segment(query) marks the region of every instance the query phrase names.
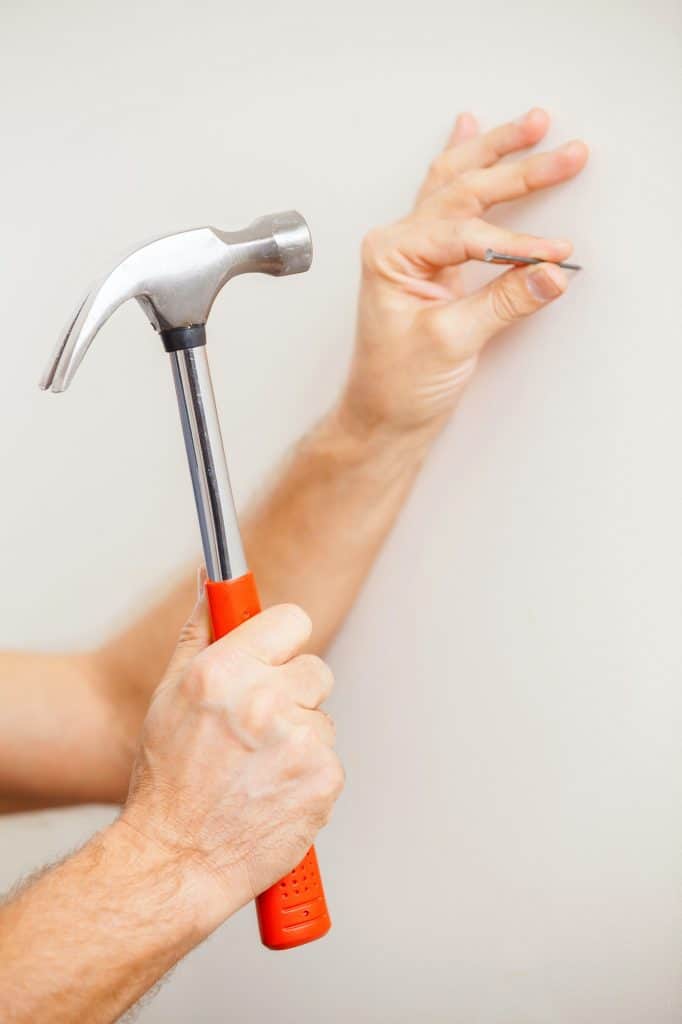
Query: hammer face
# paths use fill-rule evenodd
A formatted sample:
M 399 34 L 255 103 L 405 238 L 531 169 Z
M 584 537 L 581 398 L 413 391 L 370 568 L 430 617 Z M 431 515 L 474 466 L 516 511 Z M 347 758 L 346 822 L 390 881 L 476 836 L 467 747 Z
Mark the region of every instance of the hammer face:
M 41 382 L 41 388 L 59 392 L 66 390 L 97 332 L 116 309 L 127 299 L 136 298 L 156 331 L 205 323 L 218 292 L 231 277 L 247 272 L 260 272 L 278 276 L 303 272 L 309 268 L 312 258 L 312 245 L 307 224 L 298 213 L 292 211 L 261 218 L 242 231 L 224 232 L 208 227 L 194 229 L 154 240 L 131 252 L 91 288 L 62 333 Z

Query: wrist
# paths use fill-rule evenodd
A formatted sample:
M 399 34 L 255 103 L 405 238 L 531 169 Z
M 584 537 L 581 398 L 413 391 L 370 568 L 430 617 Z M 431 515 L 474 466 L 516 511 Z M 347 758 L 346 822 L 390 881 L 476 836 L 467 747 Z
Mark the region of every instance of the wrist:
M 239 908 L 240 900 L 225 880 L 219 879 L 206 867 L 184 851 L 178 851 L 140 831 L 124 812 L 99 838 L 107 855 L 115 860 L 131 886 L 139 891 L 138 909 L 141 916 L 149 919 L 154 929 L 154 936 L 165 945 L 176 947 L 180 956 L 202 941 Z
M 421 464 L 442 428 L 443 422 L 432 422 L 413 424 L 395 422 L 378 415 L 374 416 L 359 408 L 347 391 L 341 397 L 336 405 L 328 414 L 324 422 L 327 432 L 344 443 L 357 460 L 393 462 L 408 467 Z

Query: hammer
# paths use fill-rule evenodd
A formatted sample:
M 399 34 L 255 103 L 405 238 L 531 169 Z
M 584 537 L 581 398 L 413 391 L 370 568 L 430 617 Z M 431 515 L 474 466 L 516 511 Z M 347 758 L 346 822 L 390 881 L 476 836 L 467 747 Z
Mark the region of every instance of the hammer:
M 308 271 L 312 260 L 312 242 L 307 224 L 299 213 L 291 211 L 260 218 L 242 231 L 225 232 L 207 226 L 157 238 L 133 250 L 91 287 L 62 334 L 41 382 L 41 389 L 63 393 L 71 382 L 94 337 L 115 310 L 128 299 L 135 297 L 161 339 L 170 359 L 195 500 L 208 579 L 206 585 L 214 641 L 262 610 L 253 576 L 247 569 L 229 477 L 206 352 L 206 321 L 218 292 L 233 276 L 254 272 L 283 276 Z M 314 847 L 310 849 L 298 867 L 256 899 L 261 940 L 270 949 L 292 948 L 325 936 L 331 925 Z

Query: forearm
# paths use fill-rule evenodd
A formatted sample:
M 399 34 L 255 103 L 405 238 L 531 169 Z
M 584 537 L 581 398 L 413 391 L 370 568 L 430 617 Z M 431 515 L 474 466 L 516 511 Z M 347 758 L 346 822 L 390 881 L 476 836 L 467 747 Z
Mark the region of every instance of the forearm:
M 114 1021 L 156 983 L 178 960 L 207 936 L 228 914 L 226 893 L 216 880 L 190 871 L 166 850 L 152 846 L 120 820 L 93 839 L 75 855 L 44 874 L 0 910 L 0 1019 L 7 1024 L 48 1020 L 53 1024 L 82 1020 L 97 1024 Z
M 331 413 L 300 443 L 275 482 L 246 519 L 244 531 L 249 563 L 255 574 L 264 604 L 293 600 L 307 610 L 314 624 L 310 647 L 317 652 L 323 651 L 339 628 L 411 488 L 433 438 L 433 431 L 392 432 L 362 428 L 341 408 Z
M 121 799 L 121 775 L 129 772 L 130 758 L 119 719 L 107 694 L 105 674 L 97 654 L 64 655 L 5 652 L 0 654 L 0 705 L 2 709 L 0 733 L 0 812 L 15 811 L 34 807 L 93 801 L 104 802 Z

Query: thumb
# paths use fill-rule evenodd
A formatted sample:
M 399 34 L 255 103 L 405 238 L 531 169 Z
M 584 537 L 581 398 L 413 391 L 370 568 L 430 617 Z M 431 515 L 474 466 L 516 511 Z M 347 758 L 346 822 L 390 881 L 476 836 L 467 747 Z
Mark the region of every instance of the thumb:
M 198 571 L 197 578 L 198 591 L 197 596 L 197 601 L 190 616 L 181 629 L 176 647 L 171 658 L 166 674 L 167 678 L 181 672 L 189 661 L 211 644 L 212 640 L 212 633 L 210 615 L 205 591 L 206 571 L 202 566 Z
M 499 276 L 483 288 L 458 303 L 458 313 L 473 317 L 483 331 L 482 344 L 499 331 L 510 324 L 535 312 L 563 294 L 567 286 L 567 277 L 559 267 L 550 263 L 541 263 L 528 268 L 514 269 Z

